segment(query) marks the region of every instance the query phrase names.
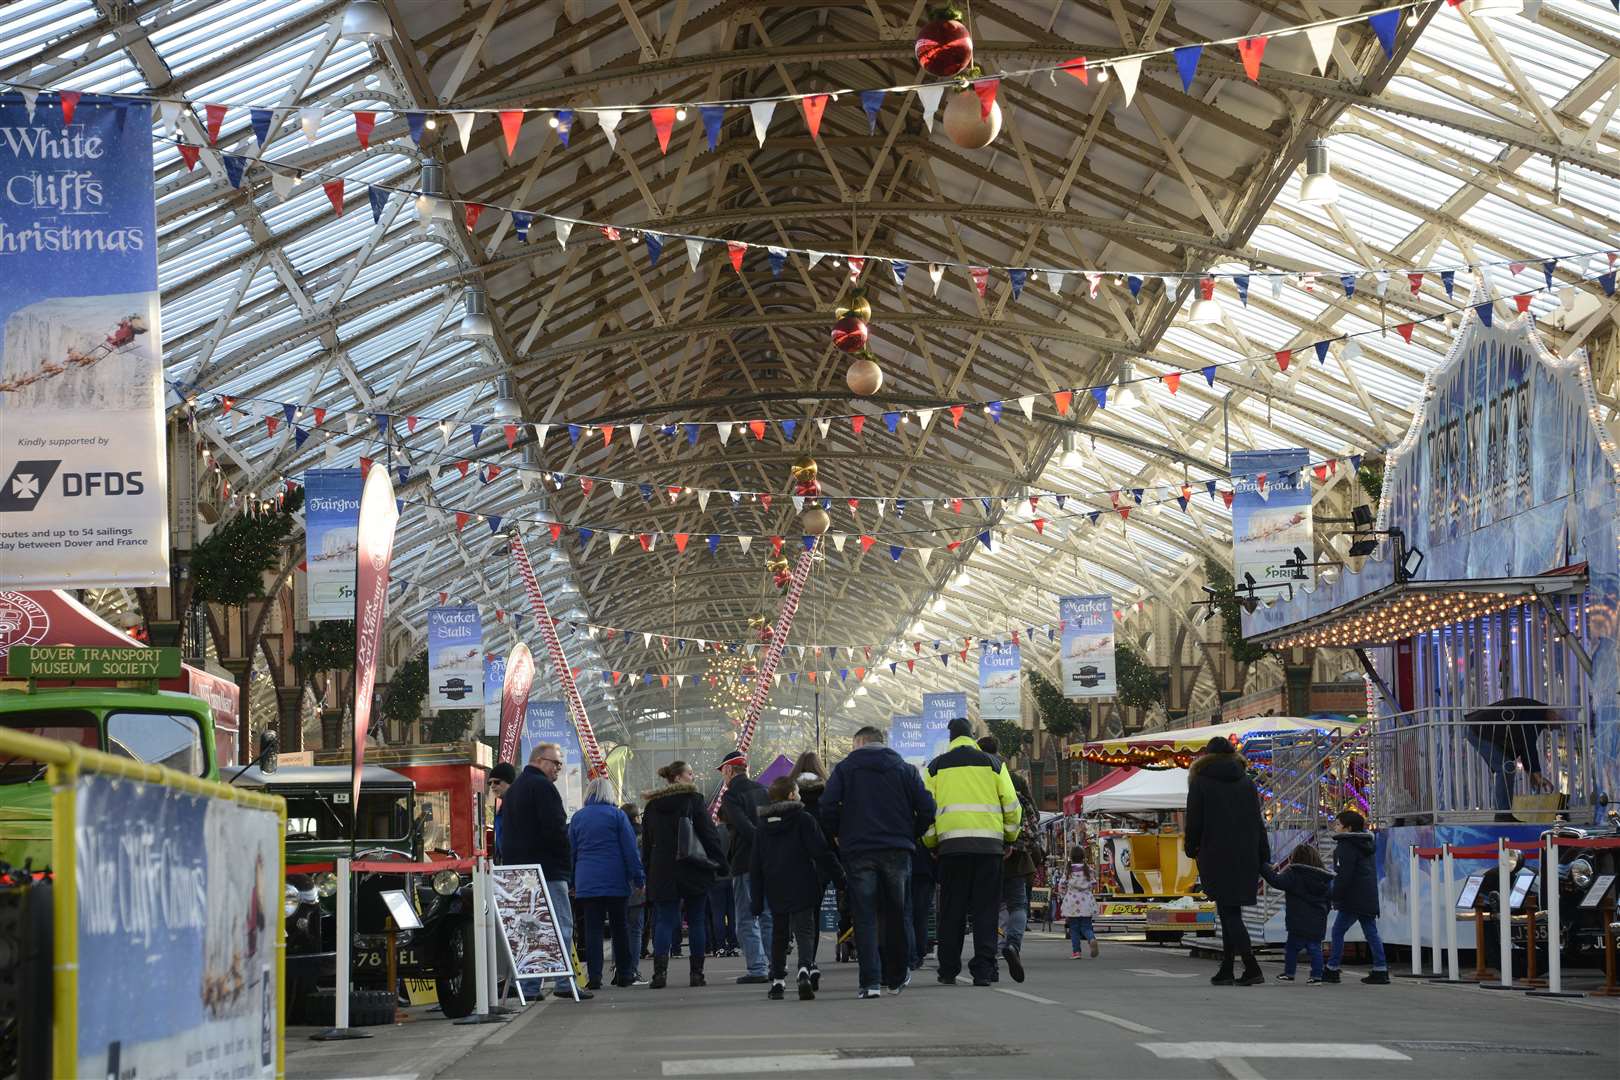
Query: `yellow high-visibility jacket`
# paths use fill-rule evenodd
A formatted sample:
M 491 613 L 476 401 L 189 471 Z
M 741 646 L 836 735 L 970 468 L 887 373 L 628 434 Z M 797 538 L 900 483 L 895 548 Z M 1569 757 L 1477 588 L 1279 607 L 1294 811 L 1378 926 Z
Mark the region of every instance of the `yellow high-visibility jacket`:
M 934 797 L 937 809 L 934 823 L 924 835 L 924 844 L 942 854 L 1002 854 L 1005 845 L 1014 841 L 1020 832 L 1021 808 L 1007 767 L 1000 760 L 979 750 L 973 738 L 964 735 L 951 741 L 947 750 L 927 765 L 923 776 L 925 787 Z

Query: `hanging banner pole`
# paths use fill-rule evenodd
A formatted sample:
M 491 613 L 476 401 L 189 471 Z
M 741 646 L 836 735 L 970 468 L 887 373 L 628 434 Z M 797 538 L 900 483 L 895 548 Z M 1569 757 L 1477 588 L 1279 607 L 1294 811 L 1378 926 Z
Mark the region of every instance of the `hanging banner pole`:
M 589 778 L 606 775 L 606 761 L 584 707 L 575 682 L 525 548 L 518 532 L 514 529 L 509 535 L 511 554 L 523 580 L 533 613 L 553 664 L 564 699 L 567 703 L 585 754 L 590 764 Z
M 354 705 L 354 738 L 351 807 L 358 809 L 365 748 L 382 645 L 392 547 L 399 513 L 387 467 L 374 467 L 366 475 L 361 496 L 357 537 L 355 616 L 356 651 Z M 351 833 L 351 858 L 360 815 L 355 811 Z

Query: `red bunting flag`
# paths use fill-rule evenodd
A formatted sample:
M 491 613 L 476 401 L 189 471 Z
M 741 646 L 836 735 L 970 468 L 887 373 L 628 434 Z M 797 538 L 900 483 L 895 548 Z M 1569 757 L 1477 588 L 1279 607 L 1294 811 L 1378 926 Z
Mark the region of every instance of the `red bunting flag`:
M 465 226 L 469 233 L 473 231 L 484 209 L 484 204 L 469 202 L 464 205 L 464 216 Z
M 651 538 L 649 534 L 643 533 L 638 535 L 638 540 L 644 551 L 651 551 Z
M 506 444 L 509 450 L 514 448 L 518 430 L 516 424 L 507 424 L 503 426 L 503 432 Z
M 490 463 L 487 468 L 487 479 L 490 481 L 496 480 L 501 473 L 501 468 L 498 464 Z
M 808 129 L 813 139 L 818 137 L 822 117 L 829 99 L 829 95 L 823 94 L 816 94 L 801 98 L 801 104 Z
M 376 123 L 376 113 L 371 111 L 357 111 L 353 113 L 357 139 L 364 150 L 369 148 L 369 140 Z
M 1326 482 L 1328 469 L 1326 463 L 1314 466 L 1313 472 L 1318 482 Z
M 507 154 L 510 159 L 514 154 L 524 116 L 523 110 L 504 110 L 499 113 L 499 120 L 505 140 Z
M 851 419 L 852 429 L 855 435 L 860 436 L 864 427 L 865 419 L 864 415 L 856 414 Z
M 318 407 L 312 409 L 315 425 L 318 426 L 323 423 L 326 415 L 326 409 Z
M 1061 65 L 1063 70 L 1079 80 L 1083 84 L 1089 84 L 1089 75 L 1086 57 L 1078 56 Z
M 603 439 L 604 446 L 610 446 L 612 440 L 614 429 L 614 425 L 602 425 L 600 429 Z
M 408 432 L 413 435 L 420 419 L 416 416 L 408 416 L 407 421 Z
M 674 542 L 677 548 L 678 552 L 684 554 L 689 538 L 690 534 L 682 532 L 673 534 Z
M 764 509 L 768 511 L 771 506 L 773 496 L 769 493 L 760 493 L 759 498 Z
M 914 672 L 915 668 L 915 659 L 907 659 L 906 664 L 907 664 L 908 672 Z
M 1229 490 L 1222 490 L 1220 493 L 1224 504 L 1227 509 L 1231 508 L 1235 494 Z
M 1168 372 L 1161 378 L 1169 391 L 1173 396 L 1178 390 L 1181 379 L 1181 372 Z
M 1037 517 L 1032 522 L 1038 534 L 1044 535 L 1044 526 L 1046 523 L 1046 519 Z
M 727 241 L 727 249 L 731 264 L 736 272 L 740 274 L 747 245 L 736 241 Z
M 438 595 L 439 604 L 442 606 L 448 603 L 448 593 L 441 590 Z
M 1125 507 L 1120 507 L 1117 512 L 1122 519 L 1127 521 L 1132 508 L 1127 506 Z
M 215 104 L 205 104 L 205 111 L 206 120 L 205 125 L 210 146 L 216 142 L 222 123 L 227 111 L 227 106 Z
M 1523 294 L 1516 294 L 1513 298 L 1518 311 L 1521 313 L 1527 312 L 1530 306 L 1532 297 L 1528 292 Z
M 183 143 L 177 144 L 177 150 L 182 159 L 186 164 L 188 172 L 194 168 L 200 156 L 200 148 Z
M 851 498 L 847 499 L 847 506 L 852 514 L 857 514 L 859 509 L 858 498 Z
M 1267 484 L 1267 473 L 1261 472 L 1256 475 L 1256 482 L 1257 490 L 1263 494 L 1265 492 Z
M 988 119 L 995 103 L 996 95 L 999 88 L 999 78 L 979 79 L 972 83 L 972 88 L 980 100 L 981 114 L 981 119 Z
M 981 298 L 985 296 L 989 277 L 989 269 L 985 267 L 970 267 L 970 274 L 978 294 Z
M 960 547 L 962 542 L 958 540 L 950 542 L 946 545 L 948 551 L 954 552 Z
M 1286 373 L 1292 355 L 1291 350 L 1280 350 L 1275 353 L 1275 357 L 1280 370 Z
M 965 406 L 961 405 L 951 405 L 949 411 L 953 420 L 953 427 L 959 428 L 961 419 L 965 410 Z
M 1409 272 L 1407 275 L 1412 296 L 1418 295 L 1423 284 L 1424 274 L 1420 272 Z
M 1410 344 L 1413 335 L 1414 327 L 1414 323 L 1410 322 L 1400 324 L 1396 328 L 1397 332 L 1403 339 L 1406 343 Z
M 63 117 L 64 126 L 71 124 L 78 104 L 82 96 L 81 92 L 67 90 L 59 92 L 59 100 Z
M 1258 81 L 1262 58 L 1268 39 L 1265 35 L 1240 39 L 1237 46 L 1246 73 L 1251 81 Z
M 266 423 L 269 435 L 273 436 L 276 434 L 279 424 L 279 418 L 274 416 L 266 416 Z
M 754 435 L 757 441 L 763 441 L 764 436 L 766 429 L 766 422 L 763 420 L 754 420 L 748 422 L 749 429 Z
M 951 502 L 951 506 L 954 513 L 959 514 L 961 513 L 963 505 L 963 500 L 960 498 L 953 498 Z
M 783 547 L 784 541 L 783 537 L 779 535 L 773 535 L 768 538 L 774 555 L 780 555 Z
M 466 460 L 457 460 L 454 464 L 458 469 L 462 478 L 465 479 L 468 474 L 470 462 Z
M 561 523 L 549 523 L 549 529 L 554 544 L 559 540 L 562 529 Z
M 323 187 L 334 209 L 336 216 L 341 217 L 344 209 L 344 179 L 340 178 L 323 183 Z
M 668 106 L 650 109 L 650 117 L 656 133 L 661 153 L 667 153 L 669 143 L 673 126 L 676 116 L 676 108 Z
M 1068 390 L 1054 392 L 1053 397 L 1054 403 L 1060 415 L 1068 415 L 1072 400 L 1072 391 Z
M 455 523 L 457 532 L 461 531 L 467 523 L 471 515 L 464 511 L 456 511 L 455 516 Z
M 863 534 L 859 538 L 859 542 L 863 553 L 868 552 L 875 542 L 875 537 Z
M 858 681 L 864 680 L 867 668 L 859 666 L 853 669 L 856 675 Z
M 582 477 L 580 480 L 580 486 L 583 494 L 587 497 L 590 495 L 594 487 L 594 480 L 589 477 Z
M 683 491 L 682 485 L 669 485 L 667 488 L 670 500 L 673 502 L 677 500 Z M 770 508 L 767 502 L 766 509 Z

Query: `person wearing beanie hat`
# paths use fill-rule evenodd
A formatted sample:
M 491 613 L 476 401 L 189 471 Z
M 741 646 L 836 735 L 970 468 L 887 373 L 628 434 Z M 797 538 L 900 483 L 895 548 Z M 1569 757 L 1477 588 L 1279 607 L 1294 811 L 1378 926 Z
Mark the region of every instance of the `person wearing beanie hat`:
M 1264 982 L 1242 916 L 1242 908 L 1257 904 L 1257 884 L 1262 868 L 1270 863 L 1269 844 L 1257 790 L 1247 774 L 1247 762 L 1224 737 L 1213 737 L 1190 767 L 1183 850 L 1197 862 L 1203 892 L 1215 903 L 1222 933 L 1223 959 L 1211 981 L 1215 985 L 1253 985 Z M 1242 975 L 1234 978 L 1234 958 L 1240 956 L 1245 966 Z
M 498 863 L 502 824 L 502 813 L 505 792 L 516 779 L 516 770 L 510 762 L 499 762 L 492 768 L 486 782 L 486 788 L 488 803 L 492 807 L 491 850 Z
M 772 913 L 767 905 L 761 915 L 755 915 L 749 873 L 754 845 L 759 825 L 759 811 L 767 802 L 766 789 L 747 776 L 748 762 L 746 751 L 734 748 L 724 756 L 717 768 L 727 780 L 720 808 L 720 819 L 730 831 L 728 862 L 735 871 L 733 878 L 733 923 L 747 966 L 746 973 L 736 979 L 739 984 L 763 984 L 767 982 L 767 943 L 772 934 Z

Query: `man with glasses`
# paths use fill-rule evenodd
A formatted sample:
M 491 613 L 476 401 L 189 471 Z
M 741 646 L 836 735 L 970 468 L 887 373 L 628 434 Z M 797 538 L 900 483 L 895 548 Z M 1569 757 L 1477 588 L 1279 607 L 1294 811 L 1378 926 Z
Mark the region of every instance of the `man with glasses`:
M 565 808 L 555 782 L 563 766 L 561 747 L 556 743 L 541 742 L 532 749 L 527 766 L 507 791 L 503 802 L 500 836 L 500 861 L 505 865 L 539 865 L 545 876 L 550 903 L 555 914 L 565 955 L 571 967 L 573 922 L 570 892 L 572 865 Z M 573 975 L 557 978 L 555 997 L 573 997 Z M 579 990 L 580 1001 L 593 997 L 591 991 Z

